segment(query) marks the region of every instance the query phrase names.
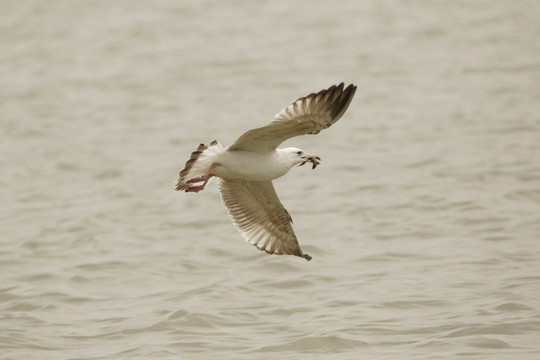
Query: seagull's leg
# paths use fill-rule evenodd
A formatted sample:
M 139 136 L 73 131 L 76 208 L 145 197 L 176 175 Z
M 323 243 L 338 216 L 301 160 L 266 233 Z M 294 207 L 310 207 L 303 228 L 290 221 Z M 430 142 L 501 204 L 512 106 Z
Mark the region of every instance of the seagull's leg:
M 188 188 L 184 191 L 187 192 L 193 192 L 197 193 L 202 190 L 205 189 L 201 186 L 193 186 Z
M 203 177 L 199 177 L 197 178 L 193 178 L 187 181 L 187 183 L 195 183 L 202 182 L 206 179 Z
M 204 190 L 205 187 L 209 180 L 213 175 L 214 174 L 211 174 L 212 170 L 220 164 L 214 163 L 213 163 L 205 175 L 201 177 L 188 180 L 188 183 L 197 183 L 203 181 L 203 184 L 198 186 L 192 186 L 185 190 L 185 192 L 193 192 L 197 193 L 202 190 Z

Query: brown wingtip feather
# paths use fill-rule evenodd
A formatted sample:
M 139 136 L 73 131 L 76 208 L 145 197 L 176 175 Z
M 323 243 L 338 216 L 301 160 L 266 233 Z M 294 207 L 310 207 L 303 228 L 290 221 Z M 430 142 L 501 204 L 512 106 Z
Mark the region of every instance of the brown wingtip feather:
M 344 89 L 346 83 L 342 82 L 337 85 L 333 85 L 316 93 L 312 93 L 304 97 L 297 99 L 297 101 L 310 98 L 313 100 L 317 99 L 316 101 L 320 104 L 324 104 L 329 107 L 331 117 L 333 121 L 326 126 L 328 127 L 343 115 L 348 108 L 353 98 L 357 88 L 355 84 L 350 84 Z
M 344 114 L 352 100 L 356 91 L 357 87 L 353 84 L 348 85 L 344 90 L 344 84 L 343 82 L 336 86 L 332 87 L 328 89 L 325 97 L 325 101 L 332 105 L 330 110 L 332 119 L 338 119 Z

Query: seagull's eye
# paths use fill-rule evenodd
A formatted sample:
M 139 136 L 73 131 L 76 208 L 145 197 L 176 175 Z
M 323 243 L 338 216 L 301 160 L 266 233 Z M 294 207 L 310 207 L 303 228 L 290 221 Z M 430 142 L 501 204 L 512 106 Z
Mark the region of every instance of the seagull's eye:
M 298 151 L 297 154 L 300 155 L 302 154 L 302 151 Z

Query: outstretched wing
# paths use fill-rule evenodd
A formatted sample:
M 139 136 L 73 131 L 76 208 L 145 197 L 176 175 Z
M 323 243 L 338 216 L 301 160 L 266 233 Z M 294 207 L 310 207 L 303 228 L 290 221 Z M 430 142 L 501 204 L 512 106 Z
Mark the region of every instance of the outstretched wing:
M 332 125 L 342 116 L 347 109 L 355 93 L 357 87 L 352 84 L 348 86 L 344 89 L 344 82 L 338 85 L 334 85 L 329 88 L 307 96 L 300 98 L 279 112 L 268 125 L 248 131 L 238 138 L 228 149 L 232 151 L 237 150 L 246 150 L 260 152 L 265 152 L 273 150 L 284 141 L 292 137 L 309 134 L 316 134 Z
M 299 245 L 295 234 L 291 225 L 292 219 L 279 200 L 271 181 L 250 181 L 239 179 L 232 180 L 220 178 L 219 187 L 221 198 L 234 224 L 241 233 L 245 240 L 261 250 L 271 254 L 281 255 L 285 254 L 303 257 L 309 261 L 312 257 L 303 253 Z

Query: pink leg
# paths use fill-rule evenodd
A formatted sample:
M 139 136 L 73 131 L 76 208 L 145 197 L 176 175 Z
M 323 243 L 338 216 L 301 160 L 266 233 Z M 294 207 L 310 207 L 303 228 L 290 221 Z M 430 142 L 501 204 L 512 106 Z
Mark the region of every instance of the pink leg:
M 209 180 L 213 175 L 211 172 L 214 168 L 218 166 L 220 164 L 213 163 L 215 164 L 212 164 L 207 172 L 204 176 L 197 178 L 195 178 L 188 180 L 188 183 L 197 183 L 203 181 L 203 184 L 198 186 L 190 186 L 187 190 L 186 188 L 185 192 L 193 192 L 197 193 L 202 190 L 204 190 L 205 187 Z
M 196 183 L 205 181 L 207 179 L 204 177 L 200 177 L 196 178 L 193 178 L 187 181 L 187 183 Z
M 193 192 L 197 193 L 205 188 L 202 186 L 192 186 L 188 188 L 184 191 L 187 192 Z

